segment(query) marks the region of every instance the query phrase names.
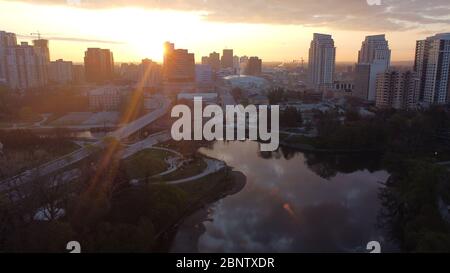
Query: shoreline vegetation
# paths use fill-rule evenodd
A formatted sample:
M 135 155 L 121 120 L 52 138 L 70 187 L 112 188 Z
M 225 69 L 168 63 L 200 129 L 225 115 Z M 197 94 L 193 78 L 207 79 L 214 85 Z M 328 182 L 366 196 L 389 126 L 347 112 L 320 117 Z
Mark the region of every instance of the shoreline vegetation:
M 76 238 L 83 245 L 83 252 L 153 252 L 168 251 L 178 228 L 185 219 L 200 209 L 228 195 L 238 192 L 245 184 L 245 176 L 227 167 L 191 181 L 174 185 L 167 184 L 159 177 L 149 177 L 154 173 L 141 172 L 129 163 L 138 161 L 142 168 L 150 168 L 154 165 L 159 166 L 158 172 L 166 167 L 165 160 L 170 155 L 162 150 L 145 150 L 128 159 L 120 159 L 122 145 L 111 140 L 106 147 L 96 152 L 81 162 L 53 175 L 34 179 L 32 183 L 14 190 L 22 197 L 18 202 L 10 202 L 8 195 L 0 194 L 0 220 L 2 224 L 0 231 L 0 251 L 15 252 L 65 252 L 65 243 Z M 205 165 L 195 163 L 206 157 L 197 152 L 198 148 L 209 144 L 185 145 L 188 143 L 175 143 L 176 150 L 182 153 L 184 157 L 194 159 L 191 164 L 197 164 L 197 170 L 201 171 Z M 130 183 L 133 179 L 143 175 L 148 178 L 136 185 Z M 192 173 L 180 170 L 174 177 L 196 176 Z M 67 173 L 72 174 L 71 170 L 77 170 L 77 177 L 70 177 L 70 184 L 65 181 Z M 50 242 L 45 238 L 54 238 Z
M 167 252 L 171 251 L 174 240 L 180 228 L 185 228 L 185 223 L 191 221 L 193 217 L 195 217 L 197 212 L 205 209 L 214 203 L 228 196 L 233 195 L 241 191 L 246 186 L 246 176 L 241 172 L 233 171 L 228 166 L 225 171 L 226 175 L 216 182 L 211 176 L 205 183 L 213 183 L 214 185 L 209 187 L 209 189 L 203 192 L 197 199 L 175 223 L 160 236 L 166 240 L 162 245 L 163 252 Z M 179 185 L 188 192 L 189 192 L 190 185 Z M 191 183 L 197 183 L 192 189 L 199 187 L 198 183 L 204 183 L 201 181 L 192 181 Z M 217 174 L 212 174 L 212 176 L 217 176 Z
M 66 242 L 78 237 L 85 252 L 152 252 L 169 251 L 178 230 L 192 222 L 192 218 L 211 204 L 229 195 L 238 193 L 245 185 L 246 176 L 227 167 L 216 172 L 192 181 L 174 185 L 165 184 L 166 178 L 191 175 L 205 167 L 197 161 L 207 157 L 198 152 L 199 147 L 209 147 L 213 142 L 181 142 L 169 141 L 156 146 L 173 150 L 192 160 L 196 171 L 182 169 L 162 179 L 150 177 L 154 173 L 142 172 L 142 168 L 160 167 L 150 171 L 158 172 L 167 167 L 164 161 L 169 155 L 160 151 L 148 155 L 144 152 L 135 156 L 139 168 L 128 165 L 116 155 L 120 154 L 121 144 L 111 140 L 103 150 L 97 151 L 83 162 L 71 167 L 79 170 L 80 175 L 69 183 L 60 183 L 65 178 L 37 178 L 32 187 L 27 187 L 24 195 L 34 198 L 24 198 L 19 206 L 8 204 L 4 196 L 0 196 L 0 218 L 5 228 L 0 229 L 1 251 L 24 252 L 64 252 Z M 450 146 L 445 139 L 445 130 L 450 130 L 450 115 L 438 108 L 422 112 L 381 112 L 372 117 L 365 118 L 353 115 L 348 117 L 344 123 L 336 113 L 320 114 L 316 122 L 317 136 L 313 138 L 297 135 L 281 140 L 281 148 L 287 147 L 318 154 L 342 154 L 378 152 L 383 158 L 383 167 L 393 176 L 385 185 L 386 192 L 380 193 L 380 197 L 388 197 L 384 200 L 384 223 L 393 231 L 392 236 L 401 241 L 402 251 L 442 251 L 450 249 L 449 224 L 443 221 L 437 200 L 450 201 L 450 184 L 448 170 L 434 163 L 450 158 Z M 33 219 L 37 209 L 46 209 L 46 220 Z M 132 186 L 131 179 L 147 176 L 144 182 Z M 32 150 L 34 146 L 31 142 L 27 149 Z M 56 238 L 48 243 L 48 237 Z M 431 226 L 426 223 L 438 223 Z
M 307 136 L 300 134 L 285 132 L 280 136 L 280 145 L 308 152 L 341 153 L 349 153 L 372 152 L 401 154 L 416 157 L 420 157 L 427 160 L 432 157 L 437 161 L 445 161 L 450 160 L 450 115 L 444 107 L 433 107 L 427 110 L 413 111 L 387 110 L 379 110 L 371 116 L 361 116 L 356 110 L 349 108 L 345 114 L 334 111 L 316 113 L 313 123 L 306 127 L 313 127 L 316 132 L 315 136 Z
M 450 161 L 450 113 L 443 107 L 433 107 L 427 110 L 411 111 L 381 110 L 369 117 L 362 117 L 355 112 L 348 112 L 344 115 L 331 112 L 317 114 L 316 127 L 318 133 L 316 137 L 307 137 L 300 135 L 288 135 L 280 139 L 280 146 L 300 151 L 321 154 L 354 154 L 381 155 L 381 166 L 389 172 L 390 176 L 379 193 L 379 197 L 382 203 L 382 208 L 379 215 L 379 225 L 387 229 L 392 240 L 396 241 L 402 251 L 411 252 L 450 252 L 450 168 L 440 164 Z
M 450 201 L 450 174 L 449 170 L 442 166 L 421 160 L 413 159 L 400 160 L 395 156 L 391 156 L 385 164 L 391 175 L 380 190 L 379 195 L 382 204 L 382 208 L 379 214 L 379 221 L 378 225 L 387 229 L 391 239 L 397 242 L 402 250 L 408 252 L 446 252 L 450 251 L 450 222 L 448 217 L 450 212 L 448 208 Z M 444 207 L 440 204 L 446 204 Z
M 197 245 L 198 240 L 205 230 L 203 222 L 208 221 L 208 211 L 211 205 L 224 198 L 238 193 L 245 187 L 247 178 L 242 172 L 235 171 L 231 171 L 231 175 L 233 178 L 232 186 L 227 190 L 223 191 L 222 193 L 215 196 L 210 196 L 208 201 L 203 205 L 198 207 L 190 212 L 182 221 L 177 230 L 174 230 L 170 242 L 170 246 L 166 251 L 173 252 L 193 253 L 198 252 Z
M 343 154 L 350 153 L 348 154 L 355 153 L 381 153 L 382 151 L 374 149 L 323 149 L 317 148 L 309 144 L 299 143 L 291 143 L 283 141 L 280 141 L 280 146 L 283 147 L 294 149 L 302 152 L 321 153 L 339 153 Z
M 38 166 L 42 164 L 75 151 L 79 149 L 79 145 L 75 144 L 70 138 L 68 133 L 64 130 L 55 129 L 52 136 L 42 137 L 28 130 L 24 130 L 20 129 L 12 131 L 2 131 L 0 128 L 0 142 L 4 146 L 2 150 L 0 150 L 0 180 L 2 180 L 27 170 Z

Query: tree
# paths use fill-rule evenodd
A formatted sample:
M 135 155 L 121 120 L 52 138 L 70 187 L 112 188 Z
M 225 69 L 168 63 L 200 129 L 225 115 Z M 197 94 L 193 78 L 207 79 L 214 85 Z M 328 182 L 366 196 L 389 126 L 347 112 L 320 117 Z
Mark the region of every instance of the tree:
M 385 187 L 380 190 L 380 198 L 382 202 L 382 209 L 380 213 L 381 226 L 387 227 L 390 232 L 391 237 L 398 240 L 403 250 L 408 251 L 435 251 L 442 252 L 450 250 L 450 242 L 449 237 L 450 231 L 447 225 L 441 216 L 438 205 L 438 199 L 441 193 L 439 189 L 446 188 L 442 184 L 448 185 L 450 182 L 448 172 L 442 167 L 424 161 L 412 160 L 398 160 L 398 157 L 391 157 L 386 166 L 392 175 L 387 182 Z
M 50 221 L 54 221 L 60 218 L 66 213 L 67 209 L 67 204 L 69 196 L 71 192 L 69 184 L 72 181 L 67 181 L 67 175 L 64 171 L 51 176 L 50 178 L 46 177 L 42 177 L 38 178 L 31 183 L 32 190 L 29 196 L 34 199 L 35 205 L 40 211 L 42 217 L 43 215 L 43 220 Z
M 1 85 L 0 86 L 0 118 L 5 117 L 11 116 L 11 115 L 13 112 L 13 101 L 9 91 L 5 86 Z
M 151 219 L 143 218 L 136 224 L 131 224 L 112 222 L 101 222 L 95 229 L 90 231 L 88 238 L 84 241 L 83 239 L 85 252 L 120 252 L 137 253 L 154 251 L 155 240 L 154 242 L 155 231 Z
M 8 237 L 11 232 L 15 229 L 15 224 L 13 220 L 13 216 L 14 214 L 12 209 L 12 205 L 8 199 L 5 195 L 0 193 L 0 246 L 4 245 L 5 241 Z M 1 246 L 0 248 L 0 252 L 2 250 Z
M 299 126 L 303 123 L 302 118 L 301 112 L 300 112 L 294 107 L 288 107 L 281 113 L 280 118 L 280 122 L 281 126 L 290 127 L 294 127 Z
M 347 110 L 345 116 L 345 118 L 346 122 L 353 122 L 361 120 L 361 117 L 357 109 L 354 108 L 350 108 L 352 109 Z
M 236 87 L 231 90 L 231 93 L 233 97 L 236 101 L 240 101 L 242 99 L 243 93 L 242 89 L 238 87 Z
M 277 88 L 275 89 L 271 90 L 268 95 L 268 98 L 271 105 L 276 105 L 285 100 L 285 90 L 282 88 Z

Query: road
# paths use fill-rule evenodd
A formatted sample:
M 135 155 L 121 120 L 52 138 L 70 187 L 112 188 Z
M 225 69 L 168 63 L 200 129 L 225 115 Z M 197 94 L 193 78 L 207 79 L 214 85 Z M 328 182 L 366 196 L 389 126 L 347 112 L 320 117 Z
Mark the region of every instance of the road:
M 83 147 L 83 148 L 62 157 L 46 163 L 35 168 L 24 172 L 20 174 L 10 178 L 4 180 L 0 182 L 0 192 L 4 192 L 11 188 L 20 186 L 37 177 L 45 176 L 65 167 L 75 163 L 85 158 L 91 154 L 93 150 L 91 148 Z M 101 142 L 97 142 L 96 145 L 99 146 L 103 143 Z
M 167 99 L 161 100 L 160 108 L 151 112 L 150 113 L 139 118 L 133 121 L 113 132 L 107 135 L 114 137 L 118 139 L 122 139 L 126 138 L 136 132 L 145 127 L 164 115 L 167 112 L 171 102 Z
M 169 140 L 171 139 L 171 136 L 169 132 L 165 131 L 151 135 L 142 141 L 133 144 L 125 148 L 121 157 L 123 159 L 127 158 L 136 153 L 142 150 L 146 149 L 151 148 L 155 145 Z
M 78 169 L 71 169 L 73 170 L 66 171 L 56 177 L 54 177 L 54 179 L 52 187 L 55 187 L 61 184 L 63 184 L 73 180 L 80 176 L 80 170 Z M 8 190 L 7 195 L 9 200 L 13 202 L 16 202 L 21 200 L 25 197 L 21 191 L 13 190 L 9 190 L 8 188 L 4 189 L 5 188 L 1 187 L 0 188 L 2 188 L 0 191 L 4 191 Z

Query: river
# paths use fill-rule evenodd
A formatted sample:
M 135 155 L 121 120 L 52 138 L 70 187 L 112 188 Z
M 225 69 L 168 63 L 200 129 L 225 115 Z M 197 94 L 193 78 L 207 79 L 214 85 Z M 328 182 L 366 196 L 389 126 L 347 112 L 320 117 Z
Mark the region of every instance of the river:
M 251 141 L 237 142 L 217 142 L 210 148 L 201 148 L 200 152 L 208 156 L 222 160 L 229 166 L 243 173 L 247 178 L 247 183 L 240 192 L 226 197 L 189 217 L 177 232 L 172 247 L 172 252 L 333 252 L 367 252 L 366 246 L 369 241 L 380 241 L 383 250 L 391 250 L 392 246 L 386 238 L 385 232 L 377 225 L 378 213 L 381 205 L 378 197 L 379 189 L 390 175 L 380 167 L 380 159 L 375 155 L 344 155 L 346 156 L 308 154 L 287 150 L 270 153 L 259 153 L 259 144 Z

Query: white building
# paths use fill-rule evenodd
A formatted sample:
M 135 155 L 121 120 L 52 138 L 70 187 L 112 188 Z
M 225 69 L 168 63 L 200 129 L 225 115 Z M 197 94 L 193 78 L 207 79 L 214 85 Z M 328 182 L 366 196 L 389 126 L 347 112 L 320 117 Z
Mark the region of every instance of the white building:
M 242 75 L 234 75 L 228 76 L 223 78 L 225 85 L 230 88 L 230 90 L 237 88 L 250 94 L 266 94 L 270 90 L 271 86 L 270 82 L 265 79 L 261 77 Z
M 8 78 L 7 65 L 7 56 L 11 53 L 9 49 L 17 45 L 17 39 L 15 34 L 13 33 L 9 33 L 4 31 L 0 31 L 0 81 L 5 82 L 7 82 Z
M 368 63 L 381 62 L 388 66 L 390 65 L 391 51 L 389 47 L 388 41 L 386 39 L 384 34 L 378 35 L 366 36 L 365 40 L 362 43 L 361 49 L 358 54 L 358 63 Z
M 309 51 L 309 77 L 310 81 L 314 86 L 318 90 L 327 89 L 332 87 L 334 80 L 335 65 L 336 49 L 334 45 L 334 41 L 331 35 L 314 33 L 314 37 L 311 43 Z
M 89 106 L 92 111 L 106 111 L 117 110 L 121 103 L 124 98 L 128 95 L 129 91 L 127 87 L 120 87 L 109 85 L 100 87 L 93 90 L 89 91 Z
M 20 46 L 15 46 L 15 52 L 11 52 L 10 57 L 10 66 L 11 76 L 14 72 L 13 69 L 17 69 L 18 77 L 16 82 L 11 81 L 10 86 L 14 89 L 18 89 L 22 90 L 41 86 L 39 81 L 38 68 L 39 67 L 35 52 L 33 46 L 32 46 L 25 42 L 22 42 Z
M 0 78 L 2 81 L 6 81 L 8 87 L 14 90 L 18 90 L 22 91 L 31 88 L 36 88 L 45 86 L 48 82 L 49 53 L 48 46 L 48 41 L 40 39 L 33 41 L 34 45 L 23 42 L 18 46 L 16 36 L 14 33 L 8 33 L 0 30 Z
M 391 51 L 388 42 L 385 38 L 384 34 L 380 35 L 366 36 L 365 40 L 362 43 L 361 49 L 358 55 L 358 62 L 355 75 L 356 77 L 355 96 L 356 96 L 369 101 L 376 101 L 376 85 L 377 75 L 386 71 L 390 65 Z
M 420 78 L 421 82 L 420 91 L 420 99 L 427 104 L 445 104 L 450 102 L 450 85 L 449 81 L 450 73 L 450 33 L 441 33 L 423 40 L 417 41 L 416 48 L 415 64 L 414 69 Z

